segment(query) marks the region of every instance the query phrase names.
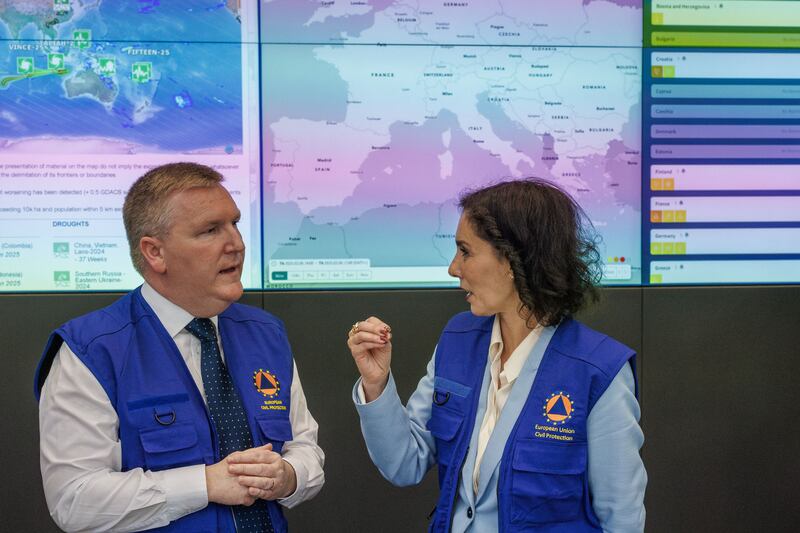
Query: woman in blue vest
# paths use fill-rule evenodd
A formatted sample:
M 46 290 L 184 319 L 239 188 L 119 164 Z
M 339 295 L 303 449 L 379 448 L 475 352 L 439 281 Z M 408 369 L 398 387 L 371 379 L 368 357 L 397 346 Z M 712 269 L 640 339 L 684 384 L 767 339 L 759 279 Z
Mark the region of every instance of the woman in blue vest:
M 400 402 L 390 370 L 392 333 L 390 326 L 375 316 L 355 323 L 349 332 L 348 344 L 361 376 L 353 392 L 369 454 L 383 475 L 396 486 L 417 484 L 434 464 L 438 467 L 440 493 L 429 531 L 513 532 L 524 531 L 571 532 L 595 531 L 642 532 L 645 518 L 643 499 L 647 476 L 638 452 L 644 440 L 640 427 L 634 352 L 620 343 L 577 322 L 571 316 L 588 301 L 596 299 L 595 283 L 599 277 L 599 255 L 580 208 L 568 195 L 547 182 L 528 180 L 499 183 L 461 197 L 462 214 L 456 233 L 457 250 L 448 272 L 459 279 L 471 309 L 452 318 L 442 333 L 426 373 L 405 406 Z

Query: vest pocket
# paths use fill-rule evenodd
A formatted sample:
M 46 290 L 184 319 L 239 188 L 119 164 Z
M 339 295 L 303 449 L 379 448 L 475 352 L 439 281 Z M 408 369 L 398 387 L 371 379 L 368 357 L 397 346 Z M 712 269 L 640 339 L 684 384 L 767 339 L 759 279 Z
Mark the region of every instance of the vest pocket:
M 179 423 L 150 429 L 140 430 L 139 435 L 145 458 L 145 465 L 147 469 L 155 471 L 189 465 L 204 463 L 203 458 L 197 445 L 198 439 L 196 428 L 191 423 Z
M 579 517 L 582 512 L 587 459 L 587 445 L 582 443 L 558 444 L 531 440 L 523 440 L 516 443 L 512 459 L 511 486 L 512 509 L 511 518 L 513 524 L 536 524 L 572 521 Z
M 459 433 L 465 415 L 433 404 L 431 416 L 426 425 L 427 428 L 435 438 L 437 449 L 437 461 L 440 466 L 449 465 L 452 457 L 453 452 L 456 442 L 455 436 Z
M 290 420 L 286 418 L 267 415 L 255 416 L 255 419 L 263 440 L 262 445 L 268 443 L 272 443 L 273 449 L 276 453 L 280 453 L 285 442 L 293 440 L 293 433 Z

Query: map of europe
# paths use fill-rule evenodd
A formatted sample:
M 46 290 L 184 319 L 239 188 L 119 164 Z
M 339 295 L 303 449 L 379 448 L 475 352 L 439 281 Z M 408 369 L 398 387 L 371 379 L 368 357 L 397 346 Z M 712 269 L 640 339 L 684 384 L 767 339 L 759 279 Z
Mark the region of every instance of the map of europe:
M 602 237 L 607 283 L 640 283 L 640 171 L 641 1 L 567 0 L 556 3 L 532 0 L 407 2 L 384 0 L 366 2 L 265 0 L 261 12 L 262 68 L 265 268 L 278 259 L 369 258 L 372 267 L 446 267 L 455 250 L 453 236 L 458 218 L 457 197 L 465 190 L 501 180 L 534 177 L 556 182 L 579 202 Z

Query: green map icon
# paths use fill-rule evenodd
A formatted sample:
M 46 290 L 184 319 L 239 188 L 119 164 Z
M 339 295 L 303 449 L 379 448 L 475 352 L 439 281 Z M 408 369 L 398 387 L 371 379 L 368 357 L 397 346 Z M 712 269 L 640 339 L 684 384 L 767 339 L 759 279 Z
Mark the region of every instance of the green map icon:
M 54 271 L 53 276 L 54 282 L 59 283 L 70 282 L 70 271 Z
M 73 30 L 73 43 L 77 48 L 81 49 L 85 49 L 89 47 L 91 40 L 91 30 L 85 29 Z
M 53 0 L 53 9 L 56 14 L 61 14 L 69 12 L 71 8 L 70 4 L 70 0 Z
M 33 73 L 34 67 L 34 61 L 32 57 L 17 57 L 17 74 L 29 74 Z
M 98 62 L 99 68 L 99 74 L 106 76 L 110 76 L 116 73 L 116 61 L 112 58 L 100 58 Z
M 132 80 L 139 83 L 146 83 L 150 81 L 152 73 L 152 62 L 136 62 L 132 64 L 131 77 Z
M 54 255 L 64 255 L 69 254 L 69 242 L 53 242 L 53 251 Z
M 49 53 L 48 56 L 48 68 L 51 70 L 60 70 L 64 68 L 64 53 Z

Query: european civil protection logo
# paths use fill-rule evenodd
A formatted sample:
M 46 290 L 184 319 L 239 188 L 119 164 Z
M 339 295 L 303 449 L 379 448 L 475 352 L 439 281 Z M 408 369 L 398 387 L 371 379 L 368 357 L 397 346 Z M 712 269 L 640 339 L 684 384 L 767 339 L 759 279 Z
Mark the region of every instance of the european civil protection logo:
M 569 395 L 562 391 L 550 395 L 546 400 L 543 406 L 543 414 L 548 421 L 555 425 L 562 425 L 571 418 L 575 406 Z
M 254 373 L 254 384 L 259 393 L 263 394 L 266 397 L 273 398 L 280 392 L 280 384 L 276 376 L 267 370 L 260 369 Z

